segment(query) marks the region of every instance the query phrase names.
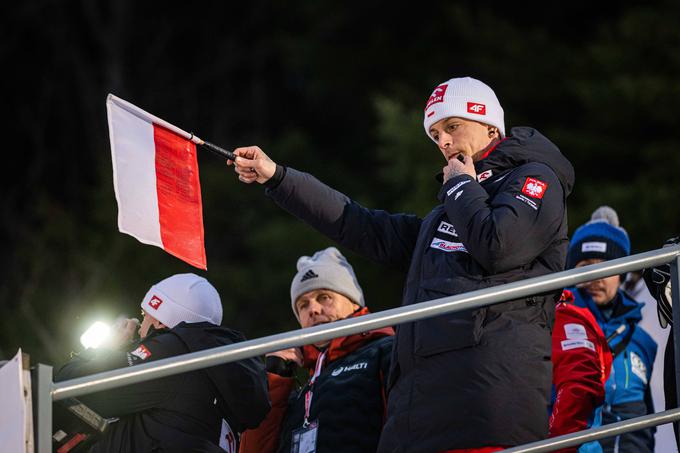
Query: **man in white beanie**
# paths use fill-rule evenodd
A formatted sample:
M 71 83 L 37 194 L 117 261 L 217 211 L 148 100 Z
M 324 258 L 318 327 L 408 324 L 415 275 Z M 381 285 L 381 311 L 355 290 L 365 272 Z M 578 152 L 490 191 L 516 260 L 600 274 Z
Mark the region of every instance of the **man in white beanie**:
M 240 453 L 297 452 L 301 451 L 371 453 L 376 451 L 383 423 L 386 406 L 385 388 L 393 340 L 391 327 L 339 338 L 319 344 L 281 351 L 267 355 L 267 367 L 272 410 L 262 424 L 255 430 L 246 431 L 242 437 Z M 291 303 L 293 312 L 302 328 L 367 314 L 363 293 L 352 267 L 336 248 L 330 247 L 311 256 L 302 256 L 297 263 L 297 272 L 291 283 Z M 296 389 L 293 373 L 296 366 L 306 368 L 309 377 L 300 389 Z M 313 445 L 314 449 L 301 449 L 304 444 Z
M 263 365 L 259 359 L 253 358 L 95 393 L 79 399 L 105 418 L 121 418 L 107 430 L 103 438 L 92 447 L 91 452 L 145 452 L 149 451 L 180 452 L 190 451 L 211 452 L 237 452 L 239 432 L 258 425 L 270 408 Z M 117 368 L 133 366 L 183 354 L 244 341 L 245 337 L 240 332 L 222 327 L 222 305 L 217 291 L 205 278 L 192 274 L 176 274 L 151 287 L 141 302 L 143 321 L 128 319 L 118 325 L 112 338 L 104 348 L 87 350 L 77 355 L 60 369 L 54 381 L 61 381 Z M 137 327 L 140 340 L 132 341 Z
M 567 244 L 566 199 L 574 183 L 573 167 L 554 144 L 533 128 L 519 127 L 506 131 L 503 109 L 493 89 L 479 80 L 462 76 L 437 85 L 426 103 L 423 120 L 425 134 L 433 141 L 446 162 L 440 175 L 439 203 L 425 218 L 366 208 L 307 174 L 275 163 L 258 147 L 236 148 L 234 166 L 241 182 L 265 184 L 267 195 L 285 209 L 334 240 L 372 260 L 406 272 L 403 305 L 407 305 L 556 272 L 564 269 Z M 379 452 L 429 452 L 464 449 L 490 451 L 539 440 L 548 436 L 548 410 L 551 381 L 551 329 L 559 291 L 400 325 L 397 330 L 390 377 L 387 418 L 380 443 Z

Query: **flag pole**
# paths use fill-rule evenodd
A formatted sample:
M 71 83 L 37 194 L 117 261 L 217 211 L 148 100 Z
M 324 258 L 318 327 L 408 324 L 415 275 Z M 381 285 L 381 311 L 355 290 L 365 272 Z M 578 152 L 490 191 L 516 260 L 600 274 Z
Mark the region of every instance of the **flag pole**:
M 193 133 L 190 140 L 215 154 L 233 161 L 236 159 L 236 155 L 232 152 L 211 143 L 202 140 L 197 137 L 193 137 Z M 197 141 L 194 141 L 193 138 L 197 139 Z
M 237 157 L 234 153 L 211 143 L 205 141 L 195 136 L 193 132 L 189 133 L 166 121 L 153 115 L 130 103 L 110 93 L 107 97 L 107 103 L 114 103 L 141 119 L 161 126 L 194 143 L 201 146 L 218 155 L 233 161 Z

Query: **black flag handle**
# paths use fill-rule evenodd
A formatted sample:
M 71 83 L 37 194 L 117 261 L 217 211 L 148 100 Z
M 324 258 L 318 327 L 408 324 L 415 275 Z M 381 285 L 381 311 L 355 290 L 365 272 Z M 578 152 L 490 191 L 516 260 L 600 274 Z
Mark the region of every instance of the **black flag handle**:
M 215 154 L 233 161 L 235 160 L 236 156 L 233 152 L 229 151 L 211 143 L 206 141 L 202 141 L 201 145 Z

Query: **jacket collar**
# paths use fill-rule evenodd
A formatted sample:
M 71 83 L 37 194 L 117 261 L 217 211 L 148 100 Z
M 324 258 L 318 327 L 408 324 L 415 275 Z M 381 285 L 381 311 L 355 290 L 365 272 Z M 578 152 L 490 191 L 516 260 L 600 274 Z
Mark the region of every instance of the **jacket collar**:
M 566 195 L 570 194 L 574 181 L 574 168 L 568 160 L 552 142 L 535 129 L 524 127 L 515 127 L 507 137 L 499 141 L 488 150 L 484 154 L 475 164 L 475 168 L 478 175 L 491 169 L 495 176 L 528 163 L 543 163 L 552 169 L 560 181 Z

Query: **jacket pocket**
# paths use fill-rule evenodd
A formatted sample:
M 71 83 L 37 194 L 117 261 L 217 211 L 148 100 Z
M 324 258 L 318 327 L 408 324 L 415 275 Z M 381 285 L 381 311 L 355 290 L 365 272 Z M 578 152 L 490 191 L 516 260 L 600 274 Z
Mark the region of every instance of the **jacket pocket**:
M 425 357 L 444 352 L 476 346 L 480 343 L 483 328 L 483 324 L 487 309 L 481 308 L 443 315 L 419 321 L 414 323 L 414 353 L 419 356 Z M 455 279 L 443 279 L 436 281 L 423 282 L 419 288 L 418 301 L 432 300 L 460 293 L 460 289 L 455 291 Z

